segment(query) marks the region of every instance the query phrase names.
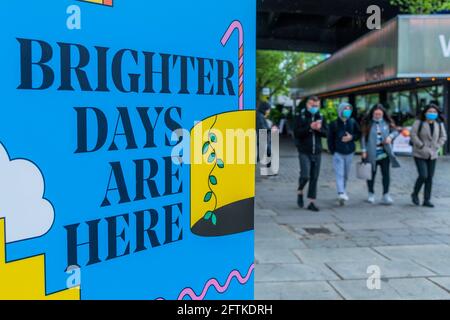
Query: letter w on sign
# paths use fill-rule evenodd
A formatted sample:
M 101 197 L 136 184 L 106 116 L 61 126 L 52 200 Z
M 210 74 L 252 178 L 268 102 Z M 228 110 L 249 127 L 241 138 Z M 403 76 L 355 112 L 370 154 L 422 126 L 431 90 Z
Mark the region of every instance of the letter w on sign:
M 112 7 L 113 5 L 113 0 L 79 0 L 77 1 L 92 3 L 101 5 L 110 6 Z
M 439 38 L 443 54 L 444 57 L 446 58 L 450 58 L 450 38 L 447 42 L 445 36 L 441 34 L 440 36 L 439 34 Z

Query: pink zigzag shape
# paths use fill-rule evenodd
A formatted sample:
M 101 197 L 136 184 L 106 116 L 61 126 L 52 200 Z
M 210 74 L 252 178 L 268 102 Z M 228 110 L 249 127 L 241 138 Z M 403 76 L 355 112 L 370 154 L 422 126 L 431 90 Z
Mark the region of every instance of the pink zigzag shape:
M 224 293 L 228 288 L 233 278 L 236 277 L 240 284 L 244 284 L 247 283 L 254 269 L 254 264 L 252 264 L 249 269 L 246 276 L 243 278 L 238 270 L 234 270 L 230 273 L 224 286 L 221 286 L 219 282 L 214 278 L 210 279 L 205 285 L 202 292 L 198 297 L 195 293 L 191 288 L 186 288 L 179 294 L 178 300 L 182 300 L 186 296 L 190 296 L 194 300 L 203 300 L 211 286 L 214 286 L 218 293 Z
M 220 284 L 215 278 L 210 279 L 205 285 L 202 292 L 198 297 L 192 288 L 184 288 L 178 297 L 178 300 L 183 300 L 184 296 L 189 296 L 193 300 L 203 300 L 205 297 L 210 287 L 213 286 L 219 293 L 223 293 L 227 291 L 234 277 L 237 279 L 240 284 L 246 284 L 251 276 L 252 273 L 255 267 L 254 262 L 250 267 L 245 277 L 243 277 L 238 270 L 234 270 L 229 274 L 225 284 L 222 287 Z M 155 300 L 164 300 L 163 298 L 159 298 Z

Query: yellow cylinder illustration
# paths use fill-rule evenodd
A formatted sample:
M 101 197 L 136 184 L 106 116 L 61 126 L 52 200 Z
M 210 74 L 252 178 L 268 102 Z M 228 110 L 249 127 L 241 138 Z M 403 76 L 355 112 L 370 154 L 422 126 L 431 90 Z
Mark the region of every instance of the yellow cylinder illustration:
M 191 132 L 191 210 L 190 225 L 192 233 L 202 236 L 223 236 L 253 230 L 254 223 L 253 218 L 254 207 L 256 147 L 255 122 L 255 110 L 222 113 L 208 118 L 196 124 Z

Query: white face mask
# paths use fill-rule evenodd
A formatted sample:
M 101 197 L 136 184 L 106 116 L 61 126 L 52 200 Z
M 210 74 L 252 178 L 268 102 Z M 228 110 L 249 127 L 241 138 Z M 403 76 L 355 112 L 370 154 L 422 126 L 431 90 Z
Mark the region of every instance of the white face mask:
M 373 121 L 376 122 L 380 122 L 383 118 L 382 117 L 380 118 L 373 117 Z

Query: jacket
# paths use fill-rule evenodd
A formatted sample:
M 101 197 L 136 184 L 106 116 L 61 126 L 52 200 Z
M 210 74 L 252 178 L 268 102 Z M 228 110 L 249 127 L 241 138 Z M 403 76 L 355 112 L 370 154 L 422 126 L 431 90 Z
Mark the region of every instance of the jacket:
M 297 148 L 300 153 L 311 154 L 320 154 L 322 151 L 322 138 L 327 138 L 327 125 L 326 121 L 319 112 L 313 115 L 305 109 L 302 109 L 299 115 L 295 117 L 295 124 L 294 129 L 295 141 Z M 322 127 L 320 131 L 310 129 L 311 123 L 318 120 L 322 120 Z
M 355 152 L 356 148 L 355 141 L 359 140 L 361 135 L 360 125 L 352 118 L 351 118 L 344 122 L 340 117 L 329 125 L 328 136 L 328 147 L 331 154 L 338 153 L 346 155 L 350 154 Z M 348 142 L 343 142 L 342 139 L 345 135 L 347 132 L 353 136 L 352 140 Z
M 437 159 L 439 149 L 444 146 L 444 145 L 447 140 L 447 134 L 446 129 L 444 123 L 440 121 L 435 123 L 433 137 L 431 134 L 430 124 L 426 121 L 423 122 L 421 130 L 419 131 L 421 120 L 416 120 L 412 128 L 411 135 L 411 139 L 413 146 L 413 156 L 418 158 L 425 159 Z
M 370 131 L 367 137 L 365 136 L 361 139 L 361 143 L 362 151 L 367 153 L 367 161 L 371 163 L 373 168 L 375 168 L 376 162 L 377 137 L 376 126 L 372 124 Z M 383 119 L 380 123 L 381 130 L 383 141 L 388 137 L 391 137 L 393 141 L 400 133 L 396 130 L 390 127 Z M 401 166 L 395 155 L 392 148 L 392 144 L 388 145 L 384 145 L 384 149 L 386 153 L 389 157 L 391 161 L 392 167 L 397 168 Z

